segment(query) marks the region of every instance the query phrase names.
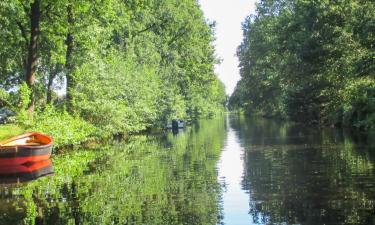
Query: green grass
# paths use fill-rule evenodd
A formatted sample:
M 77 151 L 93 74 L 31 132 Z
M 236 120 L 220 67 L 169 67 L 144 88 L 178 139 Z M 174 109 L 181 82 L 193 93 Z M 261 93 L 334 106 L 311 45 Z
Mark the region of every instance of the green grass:
M 19 135 L 25 132 L 25 130 L 21 127 L 17 125 L 11 124 L 7 125 L 0 125 L 0 141 L 1 141 L 14 136 Z

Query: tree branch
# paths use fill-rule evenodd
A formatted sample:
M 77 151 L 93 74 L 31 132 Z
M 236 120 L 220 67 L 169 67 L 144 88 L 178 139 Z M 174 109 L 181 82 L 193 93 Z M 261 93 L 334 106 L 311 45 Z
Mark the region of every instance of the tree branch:
M 153 24 L 148 27 L 147 27 L 144 29 L 136 32 L 134 36 L 135 37 L 140 34 L 145 32 L 153 28 L 158 24 L 154 23 Z
M 156 27 L 157 26 L 162 26 L 160 25 L 164 24 L 168 22 L 168 19 L 166 18 L 162 19 L 161 20 L 159 23 L 155 22 L 151 24 L 151 25 L 147 27 L 142 30 L 135 32 L 135 36 L 134 34 L 133 38 L 140 34 L 148 31 Z
M 21 32 L 22 37 L 24 38 L 28 46 L 28 41 L 29 43 L 25 28 L 23 26 L 21 22 L 19 21 L 17 21 L 17 24 Z
M 29 16 L 30 16 L 30 14 L 29 10 L 23 2 L 21 0 L 21 4 L 23 8 L 26 15 Z
M 41 9 L 41 14 L 44 14 L 45 12 L 49 12 L 52 5 L 50 2 L 42 11 Z
M 181 28 L 177 34 L 168 42 L 168 46 L 172 45 L 173 43 L 174 42 L 179 38 L 186 34 L 188 31 L 184 26 L 183 28 Z

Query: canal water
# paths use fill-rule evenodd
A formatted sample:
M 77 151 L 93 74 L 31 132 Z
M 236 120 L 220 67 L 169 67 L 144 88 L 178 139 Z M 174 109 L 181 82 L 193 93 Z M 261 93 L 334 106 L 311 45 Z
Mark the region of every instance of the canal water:
M 301 225 L 338 224 L 375 224 L 375 143 L 374 136 L 338 129 L 322 129 L 271 120 L 230 115 L 223 118 L 202 121 L 177 133 L 165 132 L 150 135 L 136 136 L 127 141 L 118 141 L 88 149 L 82 148 L 54 155 L 51 163 L 46 163 L 39 167 L 44 169 L 30 174 L 24 171 L 20 173 L 7 169 L 0 172 L 0 224 L 141 224 L 200 225 L 221 224 L 236 225 L 259 224 Z

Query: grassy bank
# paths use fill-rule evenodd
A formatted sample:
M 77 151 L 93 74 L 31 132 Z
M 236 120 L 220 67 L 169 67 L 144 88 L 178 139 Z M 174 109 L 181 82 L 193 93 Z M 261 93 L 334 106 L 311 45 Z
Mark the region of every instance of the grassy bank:
M 25 133 L 25 129 L 20 126 L 12 124 L 8 124 L 10 125 L 0 125 L 0 141 L 4 140 L 9 138 L 23 133 L 24 131 Z

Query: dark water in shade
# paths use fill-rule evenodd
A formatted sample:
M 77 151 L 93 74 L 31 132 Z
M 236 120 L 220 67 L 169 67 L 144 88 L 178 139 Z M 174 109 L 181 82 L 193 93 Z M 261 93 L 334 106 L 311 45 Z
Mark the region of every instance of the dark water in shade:
M 375 224 L 375 136 L 361 134 L 334 129 L 318 129 L 256 118 L 247 118 L 231 115 L 226 117 L 203 121 L 176 134 L 166 132 L 147 136 L 137 136 L 126 142 L 116 142 L 100 146 L 96 149 L 77 149 L 71 152 L 57 155 L 52 158 L 54 175 L 19 184 L 0 184 L 0 224 L 172 224 L 200 224 L 204 225 L 215 224 L 242 225 L 251 224 L 280 224 L 284 225 L 301 224 L 311 225 L 328 224 Z

